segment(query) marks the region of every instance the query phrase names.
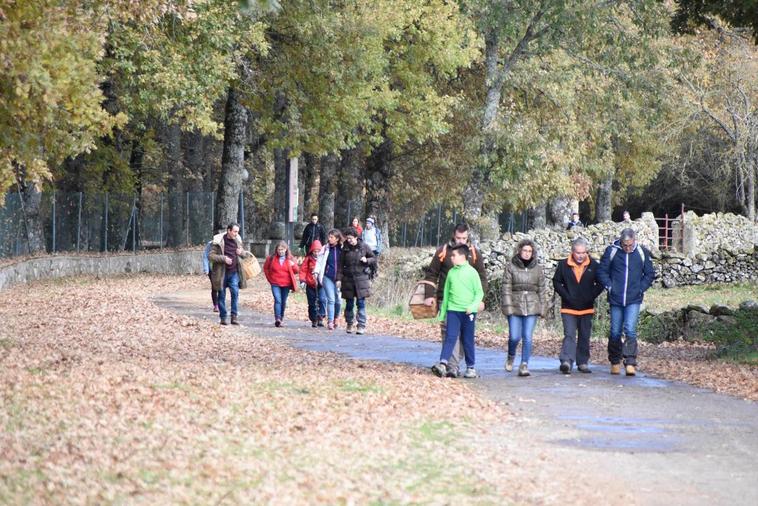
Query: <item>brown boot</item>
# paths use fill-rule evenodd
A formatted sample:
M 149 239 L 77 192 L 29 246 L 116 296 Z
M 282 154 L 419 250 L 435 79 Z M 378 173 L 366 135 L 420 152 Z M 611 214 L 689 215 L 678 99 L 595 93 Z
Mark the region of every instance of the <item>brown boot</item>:
M 626 376 L 635 376 L 636 374 L 636 370 L 634 365 L 627 365 L 626 364 L 625 369 Z
M 239 323 L 236 315 L 233 315 L 232 314 L 230 323 L 233 325 L 239 325 Z
M 610 374 L 615 375 L 619 375 L 620 373 L 621 368 L 620 364 L 611 364 L 610 373 Z

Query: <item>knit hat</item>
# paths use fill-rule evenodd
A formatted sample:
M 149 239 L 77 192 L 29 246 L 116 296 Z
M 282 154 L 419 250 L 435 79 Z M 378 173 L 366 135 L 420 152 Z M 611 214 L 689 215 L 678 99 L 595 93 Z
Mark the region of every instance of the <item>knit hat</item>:
M 375 222 L 373 218 L 369 217 L 368 219 L 367 217 L 366 223 L 369 223 L 374 224 Z

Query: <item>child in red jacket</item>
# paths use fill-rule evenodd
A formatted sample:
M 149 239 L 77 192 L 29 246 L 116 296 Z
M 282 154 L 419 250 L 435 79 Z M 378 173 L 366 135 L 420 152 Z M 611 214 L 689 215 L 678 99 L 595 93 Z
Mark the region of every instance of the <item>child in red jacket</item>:
M 311 243 L 309 254 L 303 261 L 300 267 L 299 276 L 300 280 L 306 284 L 306 293 L 308 304 L 308 314 L 313 328 L 323 325 L 319 310 L 319 292 L 318 281 L 312 272 L 315 271 L 318 254 L 322 247 L 321 242 L 317 239 Z
M 267 280 L 271 285 L 272 292 L 274 299 L 275 326 L 280 327 L 282 324 L 288 296 L 290 290 L 297 292 L 298 288 L 298 284 L 296 277 L 298 271 L 296 262 L 290 252 L 288 246 L 284 241 L 280 241 L 277 245 L 274 253 L 267 258 L 264 264 L 263 270 Z

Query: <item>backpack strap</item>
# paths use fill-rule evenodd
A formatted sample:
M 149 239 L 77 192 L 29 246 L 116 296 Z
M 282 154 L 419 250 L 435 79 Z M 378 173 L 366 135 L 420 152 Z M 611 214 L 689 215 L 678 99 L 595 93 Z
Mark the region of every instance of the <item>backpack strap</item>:
M 442 250 L 438 255 L 438 256 L 440 263 L 444 263 L 447 253 L 447 244 L 445 244 L 442 249 Z
M 646 259 L 645 254 L 641 245 L 637 246 L 638 253 L 640 257 L 643 264 L 644 265 Z M 615 256 L 617 252 L 618 248 L 612 247 L 612 248 L 609 259 L 609 263 L 612 261 Z
M 474 264 L 476 263 L 477 259 L 477 252 L 476 247 L 472 245 L 471 249 L 472 259 Z

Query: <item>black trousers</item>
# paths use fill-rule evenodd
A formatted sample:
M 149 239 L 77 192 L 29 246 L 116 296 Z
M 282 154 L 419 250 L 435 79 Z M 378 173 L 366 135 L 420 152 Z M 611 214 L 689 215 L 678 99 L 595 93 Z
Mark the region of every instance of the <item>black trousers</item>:
M 592 328 L 593 314 L 578 316 L 567 314 L 561 314 L 564 331 L 564 337 L 559 358 L 561 362 L 569 362 L 572 366 L 575 362 L 578 365 L 588 364 L 590 356 L 590 339 Z M 578 343 L 577 340 L 577 332 L 578 334 Z

